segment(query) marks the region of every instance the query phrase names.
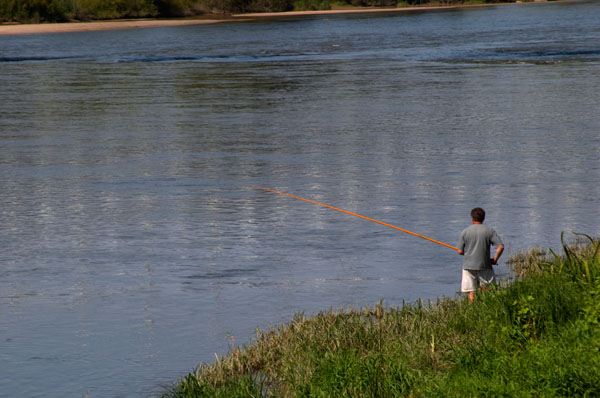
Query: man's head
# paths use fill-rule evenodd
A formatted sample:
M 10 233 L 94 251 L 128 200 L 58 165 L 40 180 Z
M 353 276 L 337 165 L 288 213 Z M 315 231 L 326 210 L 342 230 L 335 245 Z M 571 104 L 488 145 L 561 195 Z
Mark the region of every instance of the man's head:
M 485 211 L 481 208 L 477 207 L 477 208 L 472 209 L 471 213 L 471 217 L 474 222 L 482 223 L 484 221 L 485 217 Z

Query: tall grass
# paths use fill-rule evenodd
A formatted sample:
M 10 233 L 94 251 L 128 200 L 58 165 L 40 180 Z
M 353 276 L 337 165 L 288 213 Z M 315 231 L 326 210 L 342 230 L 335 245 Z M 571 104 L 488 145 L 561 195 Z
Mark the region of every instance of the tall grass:
M 475 303 L 470 304 L 465 300 L 441 299 L 434 303 L 406 304 L 399 308 L 385 307 L 381 302 L 372 307 L 323 312 L 309 317 L 300 312 L 287 324 L 258 332 L 249 344 L 239 347 L 232 346 L 228 355 L 219 357 L 215 363 L 201 365 L 165 393 L 165 397 L 385 397 L 512 396 L 531 397 L 600 396 L 600 279 L 599 242 L 587 237 L 587 244 L 564 245 L 560 256 L 552 252 L 542 257 L 538 249 L 529 256 L 519 255 L 512 259 L 517 268 L 521 269 L 519 280 L 507 286 L 480 293 Z

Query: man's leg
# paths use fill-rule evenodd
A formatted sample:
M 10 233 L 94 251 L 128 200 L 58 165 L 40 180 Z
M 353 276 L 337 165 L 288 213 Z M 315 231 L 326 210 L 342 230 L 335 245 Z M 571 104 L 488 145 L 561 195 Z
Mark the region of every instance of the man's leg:
M 473 291 L 469 291 L 471 292 L 468 292 L 468 299 L 470 303 L 474 302 L 475 298 L 475 293 L 477 292 Z
M 497 281 L 493 268 L 488 268 L 490 269 L 481 270 L 477 272 L 477 277 L 479 286 L 482 291 L 486 291 L 488 290 L 490 285 L 495 285 Z
M 478 282 L 477 278 L 476 271 L 464 270 L 463 268 L 462 275 L 461 288 L 461 292 L 468 293 L 469 302 L 473 302 L 475 298 L 475 293 L 478 286 Z

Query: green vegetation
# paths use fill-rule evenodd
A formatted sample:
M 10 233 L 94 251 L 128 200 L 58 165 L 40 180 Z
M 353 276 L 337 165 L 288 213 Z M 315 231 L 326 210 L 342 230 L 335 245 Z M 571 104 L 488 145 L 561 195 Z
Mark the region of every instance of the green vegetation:
M 25 22 L 60 22 L 72 20 L 80 20 L 103 19 L 168 16 L 181 16 L 197 14 L 199 10 L 199 1 L 195 0 L 0 0 L 0 22 L 14 21 Z
M 385 308 L 380 302 L 372 308 L 324 312 L 310 317 L 299 314 L 289 323 L 258 334 L 251 343 L 242 347 L 232 346 L 230 353 L 211 364 L 204 364 L 178 382 L 165 397 L 402 397 L 585 397 L 600 396 L 600 242 L 585 236 L 586 240 L 563 245 L 563 254 L 543 253 L 537 249 L 511 257 L 518 281 L 480 294 L 472 305 L 465 300 L 443 299 L 434 304 L 418 303 L 397 308 Z
M 293 0 L 0 0 L 0 22 L 62 22 L 74 20 L 93 20 L 148 17 L 177 17 L 194 16 L 211 13 L 273 12 L 293 10 L 294 6 Z M 328 0 L 301 0 L 303 2 L 314 6 L 329 8 Z
M 0 0 L 0 22 L 63 22 L 77 20 L 92 20 L 147 17 L 173 17 L 196 16 L 204 14 L 221 14 L 259 12 L 278 12 L 296 10 L 326 10 L 331 8 L 332 3 L 328 0 Z M 515 2 L 517 0 L 335 0 L 334 5 L 339 6 L 370 7 L 393 7 L 455 5 L 481 3 Z
M 293 4 L 293 9 L 297 11 L 325 10 L 331 9 L 331 4 L 329 0 L 296 0 Z

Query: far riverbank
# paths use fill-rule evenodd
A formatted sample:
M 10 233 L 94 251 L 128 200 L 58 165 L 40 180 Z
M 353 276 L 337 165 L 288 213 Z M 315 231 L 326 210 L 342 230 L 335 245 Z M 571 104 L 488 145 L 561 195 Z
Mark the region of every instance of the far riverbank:
M 209 15 L 202 18 L 170 19 L 131 19 L 85 22 L 49 23 L 31 24 L 0 24 L 0 35 L 39 34 L 115 30 L 183 26 L 232 22 L 241 22 L 260 19 L 283 18 L 287 17 L 342 14 L 407 12 L 424 11 L 431 11 L 464 8 L 486 7 L 504 5 L 511 5 L 532 4 L 517 2 L 515 3 L 496 3 L 465 5 L 435 6 L 427 6 L 392 8 L 346 7 L 336 7 L 330 10 L 297 11 L 257 13 L 235 14 L 222 16 L 218 15 Z M 546 1 L 534 1 L 538 4 Z

